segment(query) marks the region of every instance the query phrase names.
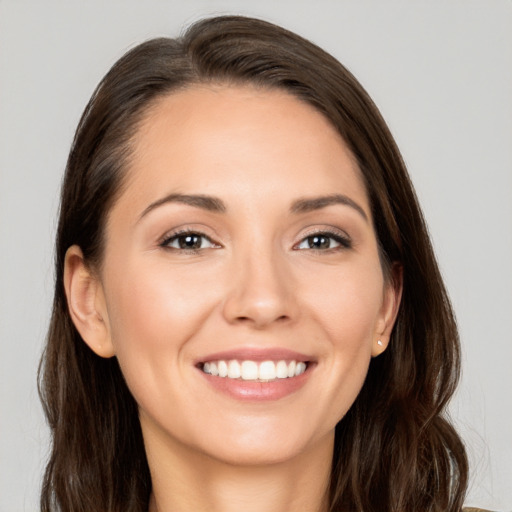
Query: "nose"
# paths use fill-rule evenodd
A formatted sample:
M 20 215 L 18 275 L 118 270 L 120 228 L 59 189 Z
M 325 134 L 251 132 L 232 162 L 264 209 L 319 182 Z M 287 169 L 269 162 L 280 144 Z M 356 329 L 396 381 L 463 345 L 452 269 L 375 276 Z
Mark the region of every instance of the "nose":
M 293 321 L 297 315 L 297 306 L 293 278 L 287 264 L 274 253 L 270 251 L 266 255 L 260 254 L 254 254 L 238 259 L 234 265 L 233 271 L 229 277 L 231 281 L 228 294 L 223 305 L 223 314 L 228 323 L 235 324 L 244 324 L 255 329 L 263 329 L 273 324 Z

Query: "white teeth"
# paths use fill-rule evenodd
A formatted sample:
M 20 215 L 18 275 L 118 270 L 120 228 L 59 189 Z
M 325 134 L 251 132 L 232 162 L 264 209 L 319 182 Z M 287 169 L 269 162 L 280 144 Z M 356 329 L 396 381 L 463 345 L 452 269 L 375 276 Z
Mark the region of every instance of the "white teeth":
M 241 378 L 244 380 L 254 380 L 258 379 L 258 366 L 256 362 L 252 361 L 243 361 L 241 365 Z
M 210 363 L 210 374 L 216 376 L 218 375 L 218 371 L 217 364 L 215 362 L 211 362 L 213 363 Z
M 240 362 L 236 360 L 220 360 L 218 361 L 211 361 L 203 363 L 202 370 L 206 373 L 215 376 L 233 379 L 269 381 L 294 377 L 304 373 L 307 367 L 306 362 L 292 360 L 287 363 L 285 360 L 273 361 L 269 360 L 261 362 L 246 360 Z
M 281 379 L 283 378 L 287 378 L 288 376 L 288 369 L 287 365 L 285 361 L 279 361 L 276 366 L 276 376 Z
M 222 360 L 218 362 L 218 376 L 221 377 L 227 377 L 228 373 L 228 367 L 226 362 Z M 208 373 L 206 370 L 204 371 L 207 373 Z
M 240 378 L 241 374 L 240 364 L 235 360 L 230 360 L 228 366 L 228 370 L 227 377 L 234 379 Z
M 297 376 L 303 373 L 305 373 L 304 372 L 306 368 L 306 364 L 303 362 L 298 362 L 295 369 L 295 376 Z
M 259 369 L 259 373 L 258 375 L 260 380 L 272 380 L 276 378 L 276 369 L 275 365 L 273 361 L 265 361 L 261 363 L 260 364 Z

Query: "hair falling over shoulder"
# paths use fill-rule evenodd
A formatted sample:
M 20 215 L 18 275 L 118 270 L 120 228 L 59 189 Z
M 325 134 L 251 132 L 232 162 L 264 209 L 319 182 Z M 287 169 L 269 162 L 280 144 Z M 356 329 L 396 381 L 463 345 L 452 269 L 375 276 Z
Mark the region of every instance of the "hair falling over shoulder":
M 196 83 L 247 83 L 261 88 L 282 89 L 313 106 L 333 124 L 358 162 L 368 191 L 383 267 L 391 280 L 391 265 L 399 264 L 403 272 L 403 297 L 389 348 L 372 362 L 362 392 L 336 428 L 330 491 L 330 511 L 350 512 L 460 512 L 464 500 L 468 469 L 464 446 L 444 413 L 459 378 L 460 352 L 455 320 L 414 191 L 396 144 L 375 105 L 355 78 L 339 62 L 309 41 L 267 22 L 244 17 L 226 16 L 199 21 L 177 39 L 157 38 L 133 48 L 114 65 L 96 89 L 80 121 L 68 160 L 63 184 L 56 247 L 55 292 L 51 322 L 40 368 L 39 390 L 53 440 L 42 487 L 41 511 L 72 511 L 147 512 L 152 485 L 139 422 L 137 406 L 126 385 L 115 357 L 106 360 L 97 356 L 84 344 L 70 318 L 63 286 L 64 257 L 67 249 L 77 243 L 91 267 L 101 265 L 104 228 L 108 212 L 123 187 L 123 172 L 130 158 L 131 141 L 143 116 L 158 98 Z

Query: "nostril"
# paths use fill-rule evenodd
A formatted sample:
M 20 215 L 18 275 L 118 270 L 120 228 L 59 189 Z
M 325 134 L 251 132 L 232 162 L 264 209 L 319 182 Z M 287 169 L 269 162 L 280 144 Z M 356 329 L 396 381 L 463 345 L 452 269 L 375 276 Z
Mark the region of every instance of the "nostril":
M 240 316 L 236 317 L 236 322 L 240 323 L 253 325 L 256 328 L 263 328 L 273 323 L 285 323 L 290 320 L 290 316 L 286 315 L 281 315 L 276 317 L 272 317 L 272 315 L 260 315 L 248 316 Z

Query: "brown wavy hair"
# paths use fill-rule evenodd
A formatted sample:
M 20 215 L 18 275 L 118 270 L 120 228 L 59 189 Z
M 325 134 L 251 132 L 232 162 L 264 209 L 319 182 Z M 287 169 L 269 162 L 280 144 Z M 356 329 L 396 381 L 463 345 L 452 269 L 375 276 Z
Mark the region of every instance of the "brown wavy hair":
M 361 85 L 341 63 L 312 43 L 271 23 L 245 17 L 228 16 L 205 19 L 191 26 L 179 39 L 156 38 L 131 49 L 109 71 L 95 91 L 80 120 L 70 153 L 63 183 L 56 246 L 56 277 L 52 319 L 40 368 L 39 390 L 52 435 L 51 452 L 42 484 L 41 511 L 72 511 L 147 512 L 152 485 L 138 417 L 138 408 L 125 383 L 116 358 L 103 359 L 94 354 L 82 340 L 70 319 L 63 284 L 63 267 L 66 250 L 73 244 L 79 245 L 89 266 L 101 265 L 105 222 L 110 209 L 123 188 L 123 179 L 139 124 L 150 107 L 164 96 L 195 84 L 222 83 L 283 90 L 316 108 L 333 124 L 356 158 L 368 192 L 384 269 L 396 261 L 403 267 L 403 296 L 388 350 L 371 361 L 367 378 L 355 403 L 336 427 L 330 491 L 330 510 L 349 512 L 455 512 L 461 509 L 465 493 L 468 469 L 464 445 L 446 417 L 446 406 L 456 387 L 460 369 L 460 350 L 455 320 L 430 242 L 427 229 L 401 155 L 379 111 Z

